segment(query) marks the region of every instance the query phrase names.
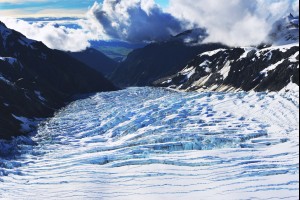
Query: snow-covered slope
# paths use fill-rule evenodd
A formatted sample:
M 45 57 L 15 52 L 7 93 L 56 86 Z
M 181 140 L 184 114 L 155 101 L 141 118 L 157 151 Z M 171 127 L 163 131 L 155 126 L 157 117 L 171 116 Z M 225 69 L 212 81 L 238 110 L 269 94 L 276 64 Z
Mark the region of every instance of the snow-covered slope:
M 268 42 L 275 45 L 284 45 L 294 43 L 299 43 L 299 16 L 295 17 L 291 14 L 287 17 L 285 17 L 281 19 L 274 23 L 273 27 L 269 35 Z
M 12 136 L 28 133 L 33 127 L 33 121 L 37 118 L 51 116 L 56 109 L 64 105 L 67 100 L 74 94 L 102 91 L 106 91 L 116 89 L 113 85 L 103 78 L 101 74 L 93 70 L 62 52 L 51 50 L 40 42 L 35 41 L 28 39 L 22 34 L 7 28 L 4 24 L 0 22 L 0 138 L 9 138 Z
M 140 88 L 133 88 L 122 91 L 97 94 L 89 98 L 74 102 L 39 127 L 37 136 L 31 139 L 19 138 L 9 144 L 0 142 L 0 146 L 8 153 L 13 149 L 24 153 L 17 159 L 0 158 L 0 199 L 67 199 L 144 200 L 204 199 L 209 200 L 224 199 L 237 200 L 260 199 L 299 199 L 299 86 L 290 84 L 279 93 L 258 93 L 254 92 L 224 93 L 180 93 L 162 89 Z
M 243 48 L 221 49 L 200 54 L 193 60 L 180 72 L 172 76 L 161 79 L 155 82 L 153 85 L 188 91 L 217 91 L 240 90 L 248 91 L 252 90 L 259 91 L 279 91 L 291 82 L 299 85 L 299 44 L 294 43 L 289 45 L 267 47 L 255 48 Z

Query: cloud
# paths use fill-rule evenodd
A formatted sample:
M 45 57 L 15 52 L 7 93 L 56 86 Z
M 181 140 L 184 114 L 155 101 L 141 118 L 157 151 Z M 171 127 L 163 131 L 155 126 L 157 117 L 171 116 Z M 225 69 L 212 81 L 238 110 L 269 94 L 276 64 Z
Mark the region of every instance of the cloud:
M 221 42 L 233 46 L 247 46 L 257 44 L 263 41 L 267 36 L 274 22 L 280 18 L 287 15 L 291 12 L 297 9 L 296 0 L 253 0 L 249 1 L 243 0 L 226 0 L 226 2 L 219 0 L 170 0 L 170 6 L 167 10 L 176 17 L 182 20 L 189 22 L 190 26 L 199 26 L 207 28 L 209 36 L 204 42 Z
M 299 13 L 299 5 L 297 0 L 226 0 L 226 4 L 223 0 L 170 0 L 169 7 L 163 10 L 152 0 L 104 0 L 103 4 L 95 3 L 89 12 L 90 16 L 98 20 L 103 29 L 105 34 L 112 38 L 124 40 L 132 42 L 163 40 L 182 31 L 198 27 L 204 27 L 208 30 L 209 36 L 204 42 L 221 42 L 231 46 L 246 46 L 258 44 L 265 40 L 272 27 L 274 22 L 284 16 L 288 16 L 289 12 Z
M 97 19 L 106 34 L 113 38 L 127 41 L 132 42 L 155 41 L 163 40 L 167 38 L 171 35 L 183 31 L 182 23 L 177 19 L 170 14 L 165 12 L 152 0 L 104 0 L 102 4 L 96 3 L 94 5 L 89 11 L 89 15 Z
M 157 41 L 169 38 L 171 34 L 176 34 L 184 30 L 180 21 L 175 18 L 170 14 L 166 13 L 152 0 L 104 0 L 103 4 L 95 3 L 86 14 L 85 18 L 70 22 L 78 24 L 79 29 L 70 28 L 58 22 L 28 22 L 19 19 L 5 18 L 0 19 L 10 28 L 14 29 L 22 33 L 27 37 L 36 40 L 41 41 L 50 48 L 68 51 L 80 51 L 90 47 L 90 41 L 95 40 L 103 40 L 116 39 L 131 42 Z M 30 16 L 35 17 L 47 16 L 47 13 L 57 13 L 56 17 L 69 16 L 76 16 L 82 10 L 66 10 L 59 9 L 55 10 L 42 10 L 31 16 L 26 10 L 21 10 L 16 15 L 26 17 Z M 6 12 L 15 12 L 15 10 Z
M 20 20 L 4 18 L 0 19 L 10 28 L 12 28 L 22 33 L 29 38 L 41 41 L 51 48 L 68 51 L 78 51 L 83 50 L 90 46 L 90 40 L 103 40 L 116 39 L 131 42 L 141 42 L 158 41 L 167 39 L 170 35 L 174 35 L 192 28 L 203 27 L 207 29 L 209 36 L 204 42 L 221 42 L 231 46 L 247 46 L 261 43 L 266 37 L 271 29 L 274 22 L 284 16 L 287 16 L 291 11 L 295 14 L 299 14 L 299 4 L 297 0 L 226 0 L 226 4 L 223 0 L 170 0 L 169 7 L 163 9 L 152 0 L 104 0 L 103 3 L 95 3 L 89 10 L 84 18 L 70 22 L 77 25 L 82 28 L 71 28 L 60 22 L 28 22 Z M 47 17 L 47 13 L 56 13 L 55 16 L 76 16 L 85 11 L 79 10 L 68 10 L 59 9 L 55 10 L 44 10 L 35 14 Z M 28 17 L 26 10 L 22 9 L 21 12 Z M 44 1 L 42 0 L 33 0 L 36 1 Z M 12 0 L 16 2 L 20 0 Z
M 103 33 L 99 30 L 96 24 L 90 21 L 82 19 L 75 21 L 69 22 L 77 24 L 82 28 L 78 29 L 68 28 L 64 25 L 59 26 L 58 22 L 36 22 L 30 23 L 23 20 L 19 20 L 10 18 L 4 18 L 0 20 L 2 21 L 10 28 L 12 28 L 20 32 L 29 38 L 36 40 L 41 41 L 50 48 L 55 49 L 67 51 L 80 51 L 85 49 L 91 45 L 89 41 L 94 40 L 107 39 Z

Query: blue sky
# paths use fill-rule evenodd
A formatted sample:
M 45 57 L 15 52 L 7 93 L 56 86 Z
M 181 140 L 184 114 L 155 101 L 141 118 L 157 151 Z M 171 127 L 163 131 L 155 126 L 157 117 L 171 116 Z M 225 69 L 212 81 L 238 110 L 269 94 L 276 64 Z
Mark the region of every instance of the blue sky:
M 87 11 L 89 7 L 93 5 L 96 0 L 0 0 L 0 15 L 5 16 L 21 17 L 26 16 L 30 17 L 31 16 L 45 16 L 49 15 L 50 16 L 63 15 L 70 16 L 83 15 Z M 169 0 L 154 0 L 163 7 L 167 7 Z M 102 0 L 98 0 L 99 3 Z

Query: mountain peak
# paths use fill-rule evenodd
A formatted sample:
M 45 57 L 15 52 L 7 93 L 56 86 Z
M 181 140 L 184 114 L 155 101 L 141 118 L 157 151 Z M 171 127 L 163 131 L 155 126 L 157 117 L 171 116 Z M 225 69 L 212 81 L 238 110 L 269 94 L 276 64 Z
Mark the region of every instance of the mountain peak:
M 71 97 L 78 94 L 115 90 L 116 88 L 98 72 L 71 57 L 64 52 L 50 49 L 46 47 L 43 43 L 28 39 L 20 33 L 9 29 L 2 22 L 0 25 L 0 88 L 1 92 L 0 105 L 0 121 L 6 123 L 0 123 L 0 139 L 9 139 L 13 136 L 21 135 L 30 132 L 32 127 L 27 123 L 37 118 L 44 118 L 50 116 L 58 109 L 65 105 L 65 102 L 70 100 Z
M 0 22 L 0 27 L 2 27 L 7 28 L 5 24 L 1 21 Z
M 291 12 L 290 15 L 282 18 L 278 20 L 273 24 L 271 32 L 269 34 L 268 38 L 269 42 L 275 45 L 282 45 L 287 44 L 298 43 L 299 41 L 299 16 L 295 17 Z
M 291 12 L 290 15 L 287 17 L 290 24 L 294 26 L 298 27 L 299 30 L 299 16 L 297 16 L 295 17 Z

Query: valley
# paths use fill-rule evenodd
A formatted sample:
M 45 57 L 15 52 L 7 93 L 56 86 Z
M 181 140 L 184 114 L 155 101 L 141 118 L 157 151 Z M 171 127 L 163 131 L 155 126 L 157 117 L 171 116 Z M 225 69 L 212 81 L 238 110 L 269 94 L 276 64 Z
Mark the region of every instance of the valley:
M 211 19 L 199 18 L 207 27 L 197 24 L 194 19 L 186 20 L 177 16 L 187 7 L 174 11 L 162 9 L 153 1 L 105 1 L 90 6 L 85 17 L 45 17 L 13 19 L 6 19 L 7 24 L 0 22 L 0 199 L 8 200 L 29 199 L 47 199 L 154 200 L 195 199 L 215 200 L 284 199 L 292 200 L 299 199 L 299 16 L 273 14 L 277 4 L 269 9 L 258 7 L 264 1 L 253 1 L 249 2 L 231 1 L 222 9 L 210 15 Z M 196 12 L 192 12 L 194 4 L 187 3 L 190 12 L 180 17 L 198 16 L 201 5 Z M 183 5 L 178 0 L 168 6 Z M 215 15 L 225 24 L 213 21 Z M 233 13 L 229 6 L 238 6 Z M 23 30 L 27 36 L 13 29 Z M 262 39 L 255 41 L 248 45 L 253 38 Z M 266 19 L 260 9 L 265 9 Z M 248 15 L 236 17 L 247 11 Z M 235 12 L 243 8 L 245 12 Z
M 147 88 L 132 88 L 116 92 L 100 93 L 74 102 L 40 125 L 35 136 L 31 138 L 32 142 L 24 138 L 17 139 L 10 144 L 6 144 L 6 148 L 17 149 L 21 154 L 13 159 L 9 157 L 0 159 L 0 198 L 20 199 L 25 196 L 33 199 L 37 196 L 43 199 L 114 199 L 118 200 L 147 199 L 191 199 L 200 197 L 204 199 L 254 199 L 269 198 L 296 199 L 298 194 L 299 172 L 298 164 L 299 156 L 299 115 L 299 91 L 298 86 L 289 85 L 289 93 L 284 90 L 279 93 L 223 93 L 219 92 L 207 93 L 179 93 L 163 89 Z

